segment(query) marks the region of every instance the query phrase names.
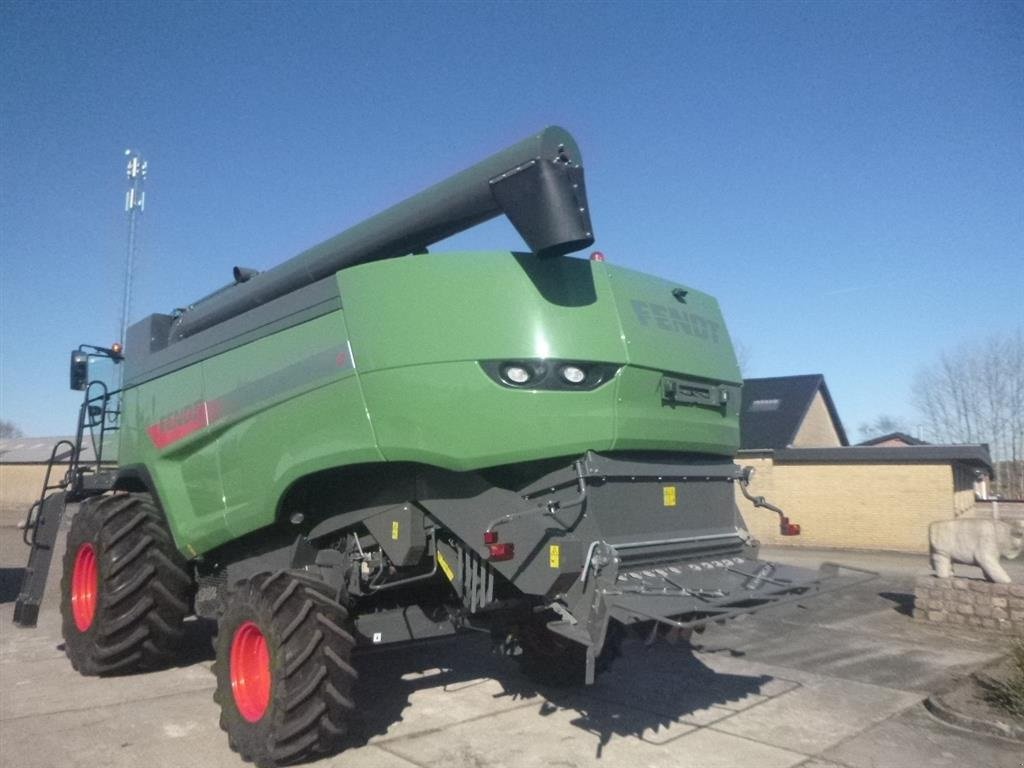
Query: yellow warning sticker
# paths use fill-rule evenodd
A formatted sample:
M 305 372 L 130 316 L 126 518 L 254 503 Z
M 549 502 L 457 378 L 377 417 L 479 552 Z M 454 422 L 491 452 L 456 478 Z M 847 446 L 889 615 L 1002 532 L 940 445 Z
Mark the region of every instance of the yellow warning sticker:
M 675 507 L 677 502 L 676 486 L 668 486 L 663 488 L 663 505 L 666 507 Z
M 442 570 L 450 582 L 454 582 L 454 572 L 440 551 L 438 551 L 436 555 L 437 561 Z
M 551 568 L 556 569 L 560 567 L 560 544 L 551 544 L 549 551 L 549 563 Z
M 392 521 L 391 536 L 392 540 L 398 540 L 400 536 L 400 527 L 398 521 Z

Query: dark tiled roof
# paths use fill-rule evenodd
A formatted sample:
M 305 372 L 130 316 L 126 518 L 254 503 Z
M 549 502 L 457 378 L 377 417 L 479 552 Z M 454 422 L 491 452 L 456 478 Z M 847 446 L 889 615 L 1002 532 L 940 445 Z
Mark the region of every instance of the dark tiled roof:
M 749 379 L 743 381 L 740 419 L 741 433 L 741 449 L 747 450 L 766 449 L 781 449 L 791 445 L 818 391 L 822 392 L 823 398 L 843 446 L 849 445 L 846 435 L 822 374 Z
M 980 444 L 954 445 L 930 445 L 891 447 L 852 446 L 825 448 L 793 448 L 774 451 L 773 458 L 776 463 L 842 464 L 847 463 L 961 463 L 980 468 L 992 474 L 992 461 L 987 446 Z
M 856 445 L 863 446 L 875 446 L 891 440 L 899 440 L 909 446 L 924 445 L 928 445 L 929 443 L 902 432 L 896 431 L 860 442 Z

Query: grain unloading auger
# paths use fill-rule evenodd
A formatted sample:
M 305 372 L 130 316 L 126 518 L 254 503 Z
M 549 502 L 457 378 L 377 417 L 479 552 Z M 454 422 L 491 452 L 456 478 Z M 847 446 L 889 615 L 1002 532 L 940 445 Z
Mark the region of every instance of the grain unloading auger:
M 107 423 L 117 412 L 118 466 L 69 473 L 66 493 L 81 503 L 68 536 L 62 606 L 67 654 L 83 674 L 121 674 L 166 664 L 178 652 L 184 619 L 192 613 L 218 621 L 216 698 L 233 748 L 262 766 L 302 761 L 338 748 L 354 708 L 352 648 L 442 636 L 466 628 L 488 630 L 503 648 L 520 651 L 526 670 L 549 682 L 590 682 L 611 658 L 623 627 L 686 630 L 839 586 L 834 569 L 814 573 L 762 561 L 734 501 L 747 476 L 732 460 L 738 447 L 741 375 L 716 300 L 697 289 L 570 254 L 594 242 L 579 150 L 567 132 L 549 128 L 264 273 L 237 267 L 234 282 L 183 310 L 146 317 L 127 333 L 122 390 L 86 398 L 84 423 Z M 428 245 L 503 213 L 530 247 L 530 252 L 426 253 Z M 42 503 L 29 528 L 53 531 L 66 497 Z M 82 354 L 73 359 L 73 381 L 81 389 L 90 379 Z M 41 593 L 38 565 L 23 602 L 37 606 Z M 784 534 L 797 529 L 782 517 Z

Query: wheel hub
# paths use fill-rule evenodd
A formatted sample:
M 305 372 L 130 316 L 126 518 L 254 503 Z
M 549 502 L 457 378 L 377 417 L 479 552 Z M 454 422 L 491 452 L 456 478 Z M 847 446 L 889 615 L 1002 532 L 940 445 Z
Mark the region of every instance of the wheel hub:
M 271 686 L 271 674 L 269 649 L 265 636 L 254 622 L 248 620 L 236 629 L 232 642 L 230 654 L 230 678 L 235 704 L 240 714 L 249 722 L 256 722 L 264 716 L 269 705 Z
M 97 605 L 99 574 L 98 569 L 98 562 L 94 546 L 90 543 L 84 543 L 79 548 L 76 554 L 72 576 L 71 605 L 75 625 L 80 632 L 85 632 L 90 628 L 94 620 Z

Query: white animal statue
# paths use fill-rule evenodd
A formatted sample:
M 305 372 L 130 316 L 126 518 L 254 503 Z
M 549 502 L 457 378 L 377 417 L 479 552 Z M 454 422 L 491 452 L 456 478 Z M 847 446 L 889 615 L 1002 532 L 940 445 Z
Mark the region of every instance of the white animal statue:
M 1004 521 L 979 518 L 960 518 L 930 523 L 929 536 L 931 563 L 938 578 L 949 578 L 952 574 L 952 562 L 979 566 L 988 580 L 997 583 L 1010 583 L 1011 579 L 999 562 L 1000 556 L 1012 559 L 1018 556 L 1024 547 L 1024 520 L 1011 524 Z

